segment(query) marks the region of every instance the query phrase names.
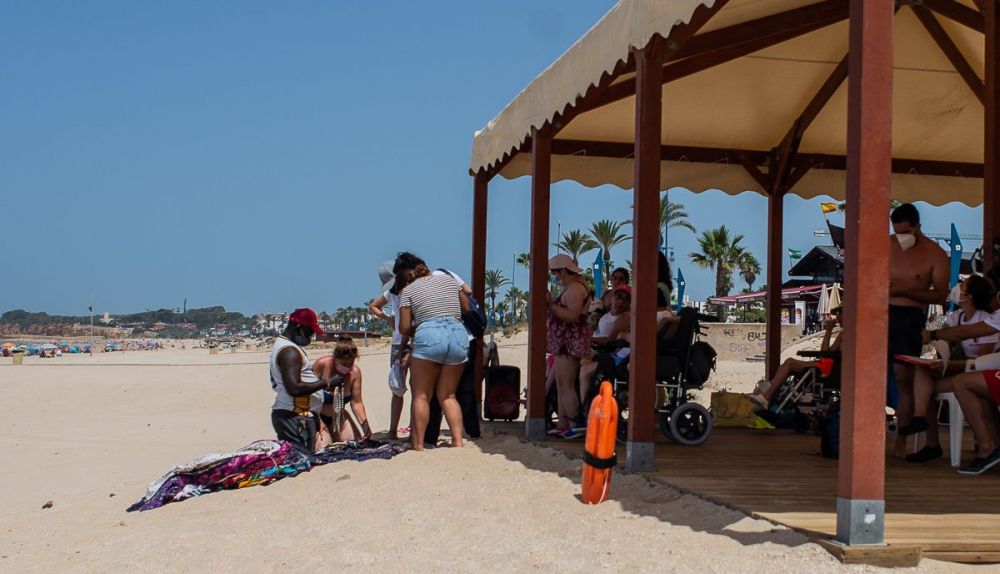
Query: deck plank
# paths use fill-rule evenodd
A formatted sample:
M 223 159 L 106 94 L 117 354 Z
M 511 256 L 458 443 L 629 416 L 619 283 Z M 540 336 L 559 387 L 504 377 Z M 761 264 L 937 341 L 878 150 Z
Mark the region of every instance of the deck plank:
M 648 476 L 710 500 L 817 537 L 830 538 L 835 534 L 836 514 L 837 461 L 819 457 L 819 437 L 780 431 L 723 428 L 715 430 L 707 442 L 697 447 L 684 447 L 663 441 L 657 443 L 654 469 Z M 897 546 L 918 546 L 925 557 L 958 562 L 1000 562 L 1000 473 L 996 472 L 977 477 L 965 477 L 957 474 L 948 464 L 947 431 L 942 431 L 942 441 L 946 450 L 944 458 L 925 464 L 913 464 L 891 457 L 886 460 L 886 543 Z M 578 457 L 582 451 L 582 442 L 548 438 L 540 443 Z M 517 423 L 492 423 L 491 428 L 523 437 L 523 428 Z M 971 433 L 966 432 L 966 459 L 971 455 Z

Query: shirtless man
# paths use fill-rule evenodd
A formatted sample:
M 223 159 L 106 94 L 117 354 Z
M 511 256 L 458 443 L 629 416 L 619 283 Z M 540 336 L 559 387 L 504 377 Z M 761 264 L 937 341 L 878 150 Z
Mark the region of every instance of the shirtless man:
M 890 237 L 889 334 L 888 350 L 890 359 L 897 354 L 919 356 L 923 349 L 922 332 L 926 324 L 927 306 L 933 304 L 943 305 L 948 295 L 949 269 L 948 256 L 936 243 L 922 234 L 918 210 L 911 204 L 903 204 L 892 211 L 891 220 L 894 234 Z M 899 391 L 899 403 L 896 409 L 899 426 L 909 425 L 914 409 L 913 383 L 915 372 L 913 366 L 893 361 L 895 381 Z M 905 456 L 907 439 L 903 436 L 897 436 L 894 453 L 900 457 Z M 935 453 L 924 453 L 928 456 Z

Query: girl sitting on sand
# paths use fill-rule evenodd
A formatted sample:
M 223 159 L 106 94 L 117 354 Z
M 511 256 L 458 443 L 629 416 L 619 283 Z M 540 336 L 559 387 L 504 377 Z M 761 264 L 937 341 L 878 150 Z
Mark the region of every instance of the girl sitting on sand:
M 370 438 L 372 433 L 362 396 L 362 373 L 356 362 L 358 355 L 358 349 L 351 338 L 344 338 L 336 344 L 333 354 L 318 358 L 313 364 L 313 372 L 322 380 L 330 379 L 333 385 L 340 384 L 333 393 L 325 392 L 321 418 L 329 432 L 331 441 L 338 442 L 350 440 L 364 441 Z M 353 418 L 345 410 L 349 405 Z

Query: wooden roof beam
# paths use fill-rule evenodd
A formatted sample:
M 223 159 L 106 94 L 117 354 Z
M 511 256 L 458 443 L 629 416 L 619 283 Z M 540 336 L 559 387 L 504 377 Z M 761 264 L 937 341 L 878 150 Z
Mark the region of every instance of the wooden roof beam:
M 934 15 L 925 7 L 916 5 L 911 7 L 917 17 L 952 65 L 982 104 L 985 100 L 985 84 Z
M 719 163 L 742 165 L 746 162 L 758 167 L 767 166 L 771 155 L 770 151 L 670 145 L 662 145 L 661 150 L 661 161 L 686 161 L 694 163 Z M 892 173 L 946 176 L 959 176 L 969 178 L 983 178 L 983 165 L 978 163 L 955 162 L 898 158 L 892 160 Z M 635 144 L 630 143 L 556 139 L 552 141 L 552 154 L 562 156 L 574 155 L 623 159 L 633 157 Z M 799 153 L 795 155 L 791 172 L 807 168 L 845 170 L 845 155 Z
M 985 33 L 985 20 L 982 13 L 957 2 L 953 0 L 911 0 L 900 3 L 909 4 L 915 6 L 921 5 L 939 14 L 956 22 L 981 33 Z

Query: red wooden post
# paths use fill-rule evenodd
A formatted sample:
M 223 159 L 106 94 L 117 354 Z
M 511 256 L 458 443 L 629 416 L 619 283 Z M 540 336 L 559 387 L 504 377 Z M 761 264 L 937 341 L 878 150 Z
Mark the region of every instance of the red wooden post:
M 471 273 L 473 294 L 481 304 L 485 299 L 485 282 L 488 202 L 488 189 L 489 177 L 485 171 L 480 171 L 474 177 L 473 222 L 472 253 Z M 474 378 L 475 396 L 477 405 L 481 404 L 484 357 L 481 339 L 472 342 L 478 346 L 474 368 Z
M 662 102 L 662 44 L 657 36 L 646 47 L 636 52 L 635 163 L 633 214 L 633 267 L 632 340 L 631 345 L 628 436 L 626 462 L 626 471 L 644 471 L 653 469 L 655 410 L 656 325 L 656 294 L 658 275 L 659 206 Z
M 767 231 L 768 243 L 767 247 L 766 342 L 765 361 L 767 379 L 773 377 L 780 365 L 781 349 L 782 264 L 783 260 L 783 209 L 784 197 L 783 190 L 772 190 L 768 197 L 768 227 Z
M 1000 167 L 1000 100 L 1000 88 L 997 83 L 1000 79 L 1000 13 L 1000 0 L 984 0 L 983 11 L 985 22 L 985 47 L 984 148 L 984 192 L 983 196 L 984 210 L 983 239 L 985 268 L 989 267 L 1000 255 L 993 252 L 993 245 L 1000 235 Z
M 537 440 L 545 437 L 545 362 L 547 337 L 546 320 L 546 296 L 548 289 L 548 252 L 550 213 L 551 139 L 547 131 L 532 129 L 531 231 L 530 243 L 529 318 L 528 361 L 527 369 L 528 403 L 525 431 L 528 439 Z
M 842 370 L 842 402 L 837 511 L 837 541 L 844 544 L 882 544 L 884 539 L 885 400 L 886 396 L 889 239 L 886 219 L 889 209 L 891 180 L 893 27 L 894 3 L 880 0 L 850 0 L 847 167 L 847 189 L 844 329 L 846 334 Z

